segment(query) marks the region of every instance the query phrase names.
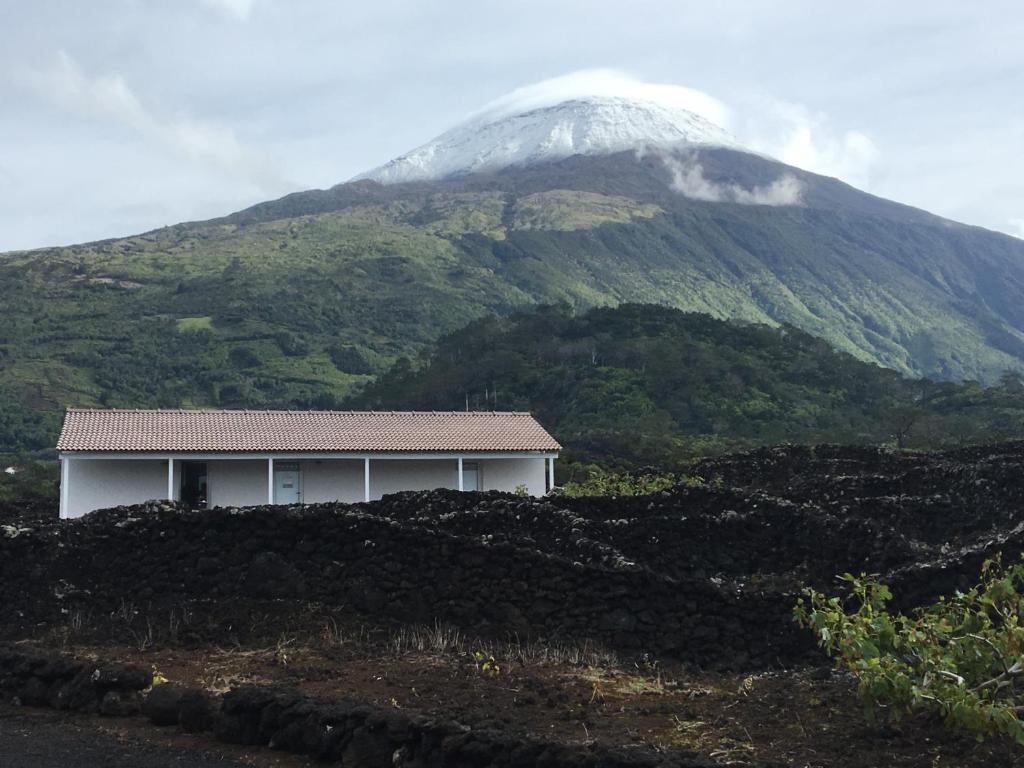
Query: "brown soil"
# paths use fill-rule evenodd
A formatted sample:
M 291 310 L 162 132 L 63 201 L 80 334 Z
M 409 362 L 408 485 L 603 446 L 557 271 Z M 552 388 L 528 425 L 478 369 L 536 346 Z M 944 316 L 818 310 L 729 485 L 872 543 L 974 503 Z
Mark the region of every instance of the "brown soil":
M 982 745 L 945 729 L 941 723 L 915 716 L 894 725 L 868 723 L 850 680 L 822 668 L 751 675 L 691 674 L 681 669 L 639 664 L 614 666 L 575 665 L 562 662 L 525 662 L 474 654 L 464 650 L 373 652 L 360 648 L 300 645 L 283 640 L 274 647 L 255 649 L 206 648 L 193 650 L 78 646 L 75 656 L 129 662 L 153 667 L 169 680 L 223 691 L 242 683 L 280 683 L 323 698 L 349 698 L 455 720 L 476 727 L 488 726 L 521 736 L 567 743 L 645 744 L 654 747 L 686 747 L 730 765 L 872 768 L 880 766 L 928 766 L 932 768 L 1006 767 L 1022 764 L 1024 751 L 1005 741 Z
M 244 747 L 217 742 L 208 735 L 195 735 L 168 728 L 155 728 L 141 718 L 99 717 L 82 714 L 15 706 L 0 702 L 0 764 L 5 768 L 186 768 L 313 768 L 318 764 L 306 758 L 265 749 Z

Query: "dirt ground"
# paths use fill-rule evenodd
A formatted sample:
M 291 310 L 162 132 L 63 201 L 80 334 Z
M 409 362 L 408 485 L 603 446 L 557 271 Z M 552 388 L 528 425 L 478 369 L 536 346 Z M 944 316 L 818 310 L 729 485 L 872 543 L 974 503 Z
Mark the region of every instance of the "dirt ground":
M 0 702 L 0 764 L 5 768 L 177 768 L 311 768 L 313 764 L 300 758 L 263 749 L 240 748 L 215 742 L 211 738 L 179 733 L 174 729 L 157 729 L 138 718 L 100 718 L 51 710 L 19 707 Z
M 1005 741 L 982 745 L 944 728 L 942 723 L 919 717 L 907 717 L 897 724 L 869 723 L 857 699 L 852 681 L 824 667 L 748 675 L 693 673 L 644 660 L 624 661 L 586 649 L 562 650 L 546 659 L 538 649 L 474 646 L 437 631 L 426 630 L 419 635 L 395 636 L 389 647 L 370 649 L 353 642 L 300 643 L 285 637 L 272 646 L 252 648 L 206 646 L 192 649 L 80 645 L 68 650 L 78 657 L 123 661 L 151 667 L 168 680 L 223 691 L 242 683 L 280 683 L 318 697 L 355 699 L 547 741 L 688 747 L 727 765 L 874 768 L 881 766 L 927 766 L 931 768 L 1007 767 L 1024 764 L 1024 751 Z

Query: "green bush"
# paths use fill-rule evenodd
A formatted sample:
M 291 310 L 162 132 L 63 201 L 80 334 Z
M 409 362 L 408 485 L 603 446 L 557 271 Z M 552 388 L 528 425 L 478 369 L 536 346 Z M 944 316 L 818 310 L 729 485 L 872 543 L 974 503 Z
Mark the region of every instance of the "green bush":
M 688 478 L 684 478 L 671 473 L 651 474 L 613 473 L 596 470 L 591 473 L 588 478 L 582 481 L 568 481 L 560 488 L 559 493 L 570 497 L 593 496 L 631 496 L 655 493 L 685 482 L 693 482 Z
M 885 712 L 893 721 L 914 710 L 942 717 L 948 725 L 972 732 L 979 740 L 1003 733 L 1024 745 L 1024 725 L 1019 718 L 1024 711 L 1024 627 L 1020 626 L 1024 601 L 1024 559 L 1006 568 L 998 558 L 984 562 L 980 583 L 965 592 L 959 592 L 909 616 L 889 613 L 885 606 L 893 596 L 886 586 L 866 577 L 841 576 L 851 589 L 847 597 L 829 597 L 809 588 L 794 610 L 796 622 L 816 633 L 818 644 L 857 679 L 859 696 L 870 720 Z
M 373 373 L 373 366 L 360 348 L 353 344 L 337 343 L 328 350 L 331 360 L 339 371 L 355 375 L 369 375 Z
M 0 456 L 0 502 L 17 502 L 55 499 L 58 493 L 59 469 L 57 462 L 28 459 L 17 459 L 16 457 Z M 9 465 L 17 470 L 11 475 L 4 471 Z

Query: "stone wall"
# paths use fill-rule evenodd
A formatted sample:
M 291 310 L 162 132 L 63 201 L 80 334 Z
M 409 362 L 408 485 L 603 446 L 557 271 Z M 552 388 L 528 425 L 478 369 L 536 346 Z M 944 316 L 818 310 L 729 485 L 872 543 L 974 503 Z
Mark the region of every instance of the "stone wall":
M 469 768 L 551 766 L 586 768 L 711 768 L 719 763 L 697 756 L 685 749 L 611 748 L 606 746 L 553 744 L 512 736 L 493 729 L 438 719 L 348 700 L 315 699 L 283 687 L 250 685 L 234 688 L 222 696 L 172 683 L 151 686 L 152 674 L 137 666 L 93 664 L 56 655 L 36 655 L 0 648 L 0 690 L 25 705 L 113 716 L 145 715 L 155 726 L 177 726 L 192 733 L 209 732 L 226 743 L 262 746 L 361 768 Z
M 709 578 L 707 574 L 661 573 L 572 528 L 577 517 L 544 504 L 488 493 L 473 499 L 453 492 L 404 495 L 361 507 L 321 505 L 290 509 L 275 507 L 187 512 L 165 503 L 107 511 L 0 539 L 0 598 L 10 611 L 34 612 L 85 601 L 97 611 L 115 611 L 121 600 L 169 605 L 196 598 L 215 604 L 281 599 L 352 606 L 371 618 L 430 623 L 438 618 L 482 635 L 585 639 L 623 650 L 678 657 L 702 664 L 773 664 L 806 651 L 806 642 L 789 621 L 793 594 Z M 443 514 L 434 526 L 409 520 L 409 507 L 454 506 L 475 502 L 479 508 Z M 478 527 L 497 532 L 510 520 L 521 526 L 536 523 L 535 532 L 476 533 Z
M 446 621 L 479 635 L 590 640 L 630 653 L 649 653 L 713 667 L 762 668 L 809 658 L 811 638 L 793 625 L 790 611 L 803 583 L 834 591 L 837 572 L 876 572 L 893 585 L 900 607 L 917 605 L 976 580 L 981 560 L 997 552 L 1015 558 L 1024 548 L 1024 449 L 1020 444 L 934 455 L 892 454 L 868 448 L 780 448 L 707 462 L 700 468 L 710 482 L 643 497 L 535 500 L 497 493 L 469 494 L 447 491 L 398 494 L 373 503 L 188 511 L 163 503 L 102 511 L 78 520 L 11 524 L 0 530 L 0 629 L 10 636 L 35 622 L 57 621 L 77 605 L 111 613 L 123 599 L 140 606 L 168 606 L 190 601 L 211 614 L 236 606 L 278 600 L 352 606 L 371 621 L 418 622 Z

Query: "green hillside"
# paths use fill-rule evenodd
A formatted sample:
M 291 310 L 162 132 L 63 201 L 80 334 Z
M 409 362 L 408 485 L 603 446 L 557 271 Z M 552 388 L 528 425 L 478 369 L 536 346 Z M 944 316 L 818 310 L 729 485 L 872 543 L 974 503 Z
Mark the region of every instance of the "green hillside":
M 416 356 L 441 336 L 491 312 L 503 315 L 531 305 L 564 302 L 577 309 L 629 302 L 653 303 L 749 321 L 797 326 L 850 353 L 906 373 L 992 381 L 1024 361 L 1024 242 L 950 222 L 858 192 L 840 182 L 804 173 L 752 155 L 718 149 L 699 155 L 707 178 L 751 187 L 792 172 L 803 184 L 802 205 L 777 207 L 694 201 L 672 190 L 665 162 L 651 156 L 574 157 L 561 162 L 442 182 L 384 186 L 365 181 L 286 197 L 219 220 L 182 224 L 118 240 L 0 255 L 0 453 L 51 446 L 65 405 L 269 407 L 331 407 L 341 402 L 402 356 Z
M 482 409 L 532 410 L 573 454 L 638 464 L 677 465 L 696 456 L 759 445 L 792 442 L 890 443 L 907 447 L 932 448 L 1024 436 L 1024 387 L 1019 376 L 1009 375 L 995 388 L 911 379 L 831 349 L 826 343 L 794 328 L 743 324 L 651 305 L 625 305 L 574 315 L 566 308 L 550 307 L 505 318 L 487 317 L 441 340 L 434 351 L 414 365 L 404 360 L 349 404 L 359 408 Z

